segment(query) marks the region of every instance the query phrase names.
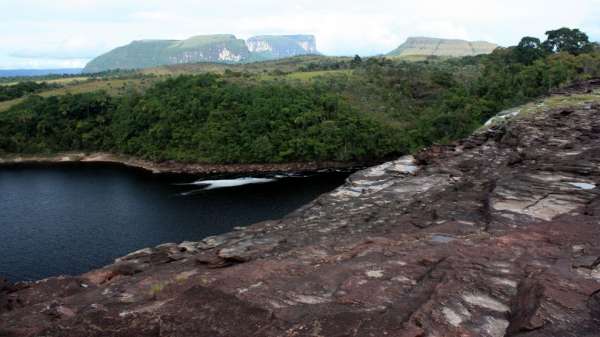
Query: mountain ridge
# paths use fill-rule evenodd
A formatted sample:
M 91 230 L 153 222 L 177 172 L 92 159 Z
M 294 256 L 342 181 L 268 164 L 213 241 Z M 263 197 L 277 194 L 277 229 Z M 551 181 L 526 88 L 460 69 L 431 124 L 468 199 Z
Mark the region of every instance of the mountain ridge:
M 246 40 L 240 39 L 232 34 L 216 34 L 212 35 L 196 35 L 184 40 L 165 39 L 165 40 L 156 39 L 136 40 L 124 46 L 118 47 L 90 61 L 83 70 L 84 73 L 91 73 L 117 69 L 140 69 L 168 65 L 185 64 L 202 62 L 221 63 L 240 63 L 265 60 L 269 60 L 301 55 L 318 54 L 316 46 L 316 38 L 312 35 L 269 35 L 255 36 Z
M 90 61 L 83 70 L 85 74 L 117 69 L 142 69 L 162 66 L 198 63 L 227 63 L 231 64 L 282 59 L 290 57 L 305 55 L 320 55 L 314 35 L 299 34 L 291 35 L 257 35 L 244 40 L 239 38 L 232 34 L 215 34 L 211 35 L 196 35 L 183 40 L 169 39 L 151 39 L 135 40 L 126 45 L 118 47 Z M 499 45 L 482 40 L 472 41 L 421 36 L 408 37 L 401 46 L 384 55 L 390 57 L 427 57 L 431 56 L 446 57 L 456 57 L 473 56 L 492 53 Z
M 473 56 L 490 53 L 500 46 L 486 41 L 471 41 L 459 39 L 450 39 L 419 36 L 414 37 L 410 37 L 400 46 L 387 54 L 385 56 L 396 57 L 419 56 L 463 57 L 466 56 Z
M 312 35 L 261 35 L 252 37 L 246 40 L 246 44 L 250 52 L 256 54 L 258 58 L 267 59 L 277 59 L 309 54 L 319 54 L 316 48 L 316 38 Z

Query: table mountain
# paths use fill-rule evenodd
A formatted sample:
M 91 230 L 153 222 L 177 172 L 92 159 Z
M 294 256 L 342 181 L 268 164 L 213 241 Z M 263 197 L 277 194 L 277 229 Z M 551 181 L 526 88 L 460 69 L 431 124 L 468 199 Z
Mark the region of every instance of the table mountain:
M 406 42 L 391 52 L 386 56 L 395 57 L 418 56 L 431 56 L 456 57 L 473 56 L 483 54 L 488 54 L 498 47 L 498 45 L 483 41 L 477 41 L 473 42 L 469 41 L 453 39 L 446 39 L 423 37 L 409 37 Z
M 317 53 L 315 37 L 308 35 L 274 36 L 261 36 L 253 37 L 245 41 L 234 36 L 235 35 L 207 35 L 197 36 L 184 40 L 145 40 L 135 41 L 125 46 L 120 47 L 96 58 L 87 64 L 84 70 L 85 73 L 92 73 L 116 69 L 137 69 L 153 67 L 164 65 L 183 64 L 204 62 L 217 63 L 239 63 L 260 60 L 266 60 Z
M 245 42 L 250 52 L 260 59 L 276 59 L 308 54 L 318 54 L 315 37 L 311 35 L 286 35 L 284 36 L 269 35 L 265 36 L 258 36 L 250 38 Z

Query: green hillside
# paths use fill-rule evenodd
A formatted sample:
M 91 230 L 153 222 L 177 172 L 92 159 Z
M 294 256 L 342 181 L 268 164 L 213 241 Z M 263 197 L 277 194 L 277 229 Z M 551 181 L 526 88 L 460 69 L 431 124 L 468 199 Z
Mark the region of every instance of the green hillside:
M 305 56 L 297 56 L 279 59 L 253 62 L 243 63 L 206 63 L 208 62 L 186 64 L 168 65 L 140 70 L 139 72 L 148 75 L 186 75 L 193 74 L 214 73 L 224 74 L 227 71 L 250 74 L 283 73 L 292 73 L 302 71 L 337 70 L 346 65 L 353 59 L 348 57 L 335 57 L 319 55 L 307 55 Z
M 207 35 L 195 36 L 185 40 L 174 42 L 169 48 L 190 49 L 199 48 L 209 46 L 213 44 L 224 43 L 231 42 L 238 39 L 233 35 L 227 34 L 218 34 L 216 35 Z

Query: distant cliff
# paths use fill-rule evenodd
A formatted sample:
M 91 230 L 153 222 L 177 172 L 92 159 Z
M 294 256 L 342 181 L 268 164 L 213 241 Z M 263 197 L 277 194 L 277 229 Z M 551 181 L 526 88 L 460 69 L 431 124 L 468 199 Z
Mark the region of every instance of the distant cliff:
M 456 57 L 473 56 L 483 54 L 488 54 L 498 47 L 498 45 L 483 41 L 469 41 L 453 39 L 446 39 L 423 37 L 409 37 L 406 42 L 391 52 L 386 55 L 395 57 L 414 56 L 437 56 Z
M 88 63 L 84 70 L 85 73 L 99 72 L 114 69 L 137 69 L 167 65 L 204 62 L 223 63 L 236 63 L 260 60 L 269 60 L 300 55 L 317 54 L 315 37 L 310 35 L 270 36 L 259 36 L 250 38 L 247 42 L 232 35 L 204 35 L 192 37 L 186 40 L 147 40 L 135 41 L 125 46 L 120 47 L 100 56 Z
M 298 35 L 276 36 L 271 35 L 269 36 L 258 36 L 250 38 L 247 40 L 246 44 L 250 52 L 258 58 L 265 59 L 275 59 L 308 54 L 318 54 L 315 37 L 311 35 Z

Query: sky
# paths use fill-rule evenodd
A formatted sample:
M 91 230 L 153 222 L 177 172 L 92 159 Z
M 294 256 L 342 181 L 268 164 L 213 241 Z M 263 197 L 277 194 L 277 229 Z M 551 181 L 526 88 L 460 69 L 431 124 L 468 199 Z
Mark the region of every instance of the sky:
M 82 67 L 91 59 L 114 48 L 138 39 L 184 39 L 194 35 L 228 33 L 244 38 L 262 34 L 314 34 L 317 38 L 318 50 L 327 55 L 361 55 L 366 56 L 386 53 L 397 47 L 409 36 L 423 36 L 491 41 L 504 46 L 514 45 L 525 35 L 543 38 L 545 31 L 566 26 L 583 30 L 595 41 L 600 41 L 600 0 L 447 0 L 439 1 L 417 0 L 408 1 L 398 0 L 301 0 L 297 1 L 273 0 L 225 0 L 219 1 L 185 0 L 0 0 L 0 69 L 34 68 L 59 68 Z

